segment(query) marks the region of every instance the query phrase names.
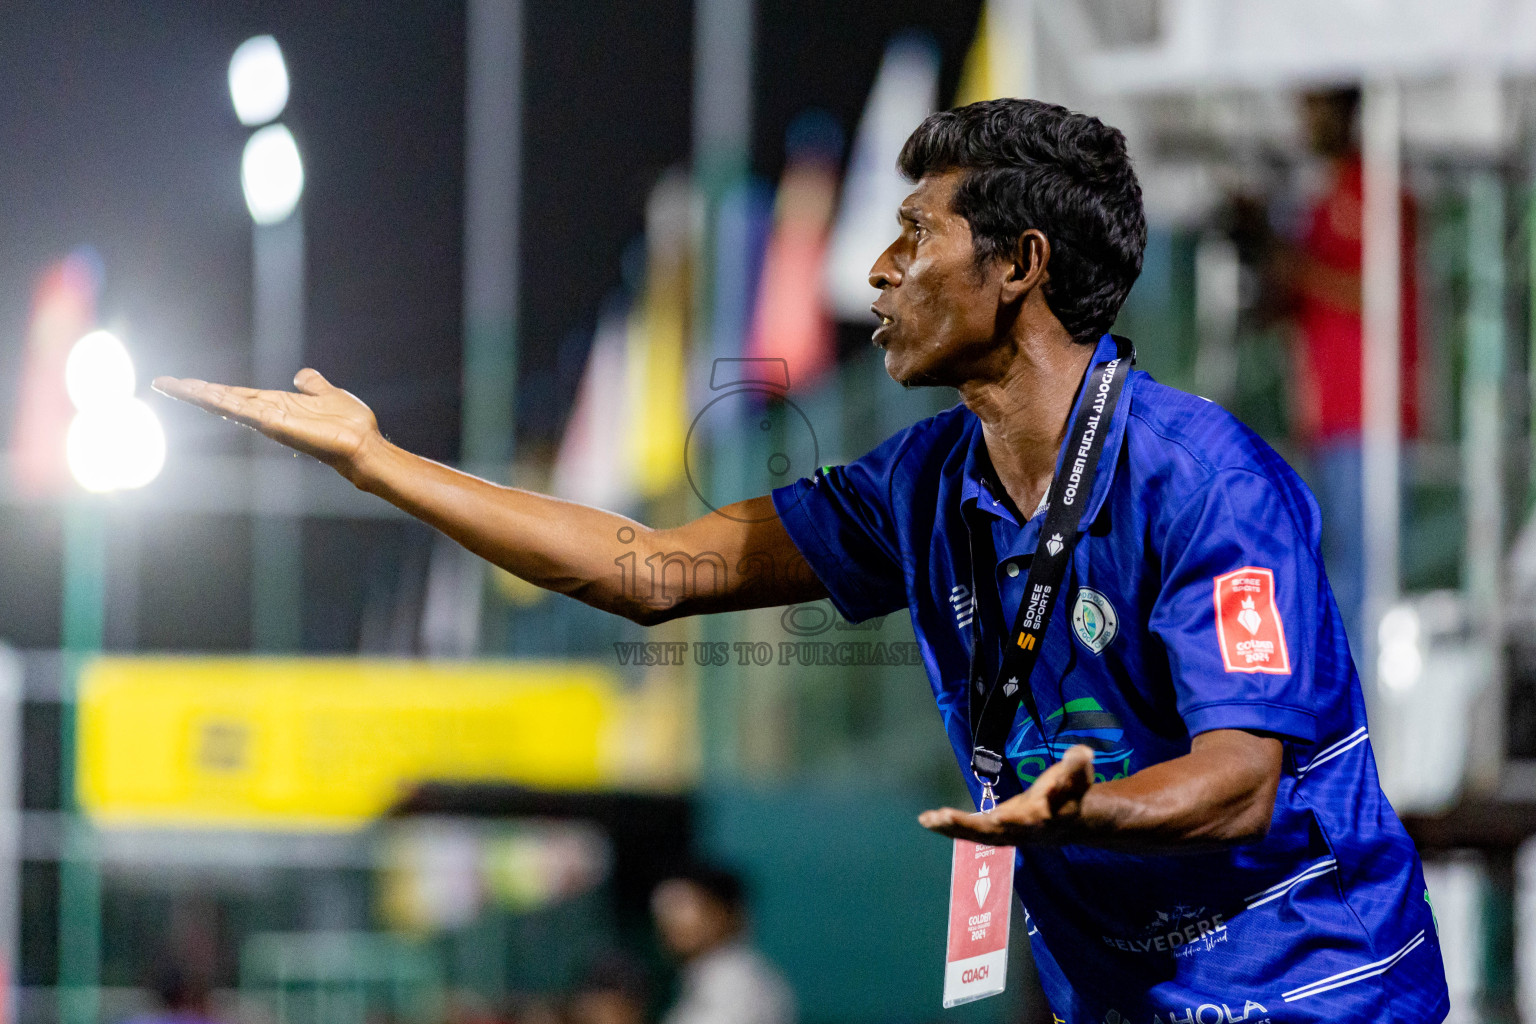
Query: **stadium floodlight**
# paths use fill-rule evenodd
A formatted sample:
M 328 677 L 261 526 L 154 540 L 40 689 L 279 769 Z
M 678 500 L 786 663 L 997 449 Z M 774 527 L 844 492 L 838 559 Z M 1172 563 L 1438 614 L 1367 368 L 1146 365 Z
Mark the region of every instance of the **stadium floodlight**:
M 277 224 L 287 218 L 297 206 L 304 184 L 304 172 L 299 152 L 291 132 L 283 124 L 274 124 L 257 130 L 247 142 L 242 159 L 241 178 L 245 199 L 252 218 L 259 225 Z
M 230 94 L 238 118 L 243 125 L 254 127 L 275 120 L 284 110 L 289 94 L 289 77 L 280 47 L 271 35 L 260 35 L 247 40 L 236 49 L 231 59 L 228 74 Z
M 135 371 L 127 349 L 118 338 L 106 331 L 93 331 L 78 340 L 65 361 L 65 386 L 77 412 L 66 433 L 65 453 L 68 469 L 83 489 L 97 493 L 140 488 L 154 480 L 164 466 L 167 440 L 159 420 L 149 405 L 134 397 Z
M 1421 634 L 1419 615 L 1411 605 L 1397 605 L 1383 615 L 1378 628 L 1378 680 L 1385 689 L 1395 694 L 1405 694 L 1417 685 L 1423 670 L 1423 655 L 1420 643 Z
M 126 347 L 116 336 L 104 329 L 88 333 L 78 340 L 67 356 L 65 366 L 65 382 L 68 395 L 75 408 L 80 411 L 100 407 L 131 398 L 136 384 L 134 367 Z
M 66 436 L 66 458 L 72 475 L 83 489 L 98 493 L 141 488 L 157 477 L 166 462 L 166 439 L 163 429 L 153 410 L 139 398 L 129 398 L 117 403 L 77 414 L 71 423 Z

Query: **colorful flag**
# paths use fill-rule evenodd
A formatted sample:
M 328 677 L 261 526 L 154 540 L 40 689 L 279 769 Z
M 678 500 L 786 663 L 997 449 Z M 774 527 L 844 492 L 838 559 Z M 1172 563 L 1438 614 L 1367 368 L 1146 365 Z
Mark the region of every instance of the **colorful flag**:
M 689 420 L 687 356 L 692 296 L 691 269 L 698 220 L 698 200 L 689 179 L 675 170 L 666 174 L 654 189 L 647 206 L 645 283 L 643 293 L 630 315 L 626 363 L 628 424 L 625 433 L 626 449 L 636 487 L 645 499 L 664 495 L 682 480 L 685 470 L 685 446 Z
M 73 344 L 96 326 L 96 306 L 102 274 L 99 257 L 91 250 L 79 249 L 48 270 L 35 290 L 11 438 L 13 478 L 19 491 L 35 498 L 60 493 L 69 486 L 70 477 L 65 456 L 65 437 L 74 412 L 65 387 L 64 365 Z
M 837 167 L 841 152 L 841 131 L 828 115 L 813 111 L 796 119 L 790 130 L 789 158 L 775 201 L 773 232 L 768 244 L 747 349 L 748 358 L 787 360 L 791 382 L 797 387 L 811 383 L 835 362 L 835 334 L 827 309 L 823 278 L 829 228 L 837 191 Z
M 623 433 L 627 425 L 627 362 L 629 337 L 629 304 L 615 296 L 600 315 L 574 405 L 556 457 L 551 486 L 553 495 L 588 505 L 618 511 L 626 510 L 633 501 L 633 486 Z
M 711 316 L 710 359 L 739 359 L 745 350 L 762 273 L 766 246 L 772 228 L 774 196 L 771 188 L 759 179 L 748 177 L 737 182 L 722 196 L 715 219 Z M 712 374 L 710 366 L 701 367 L 701 381 L 707 388 Z
M 870 321 L 869 307 L 878 295 L 867 281 L 872 265 L 896 235 L 895 212 L 912 188 L 896 167 L 901 148 L 908 136 L 936 106 L 940 58 L 936 44 L 926 34 L 904 33 L 889 44 L 860 121 L 849 164 L 826 263 L 826 289 L 832 310 L 839 319 L 860 322 Z
M 964 63 L 955 101 L 955 107 L 983 100 L 1008 97 L 1028 97 L 1034 95 L 1033 41 L 1034 21 L 1032 0 L 987 0 L 979 16 L 977 31 Z
M 686 175 L 669 171 L 654 189 L 648 203 L 644 267 L 638 283 L 639 295 L 632 301 L 611 299 L 600 318 L 574 406 L 557 455 L 550 488 L 559 497 L 617 511 L 628 511 L 638 499 L 660 497 L 683 479 L 690 409 L 688 398 L 688 343 L 692 297 L 691 270 L 697 221 L 697 197 Z

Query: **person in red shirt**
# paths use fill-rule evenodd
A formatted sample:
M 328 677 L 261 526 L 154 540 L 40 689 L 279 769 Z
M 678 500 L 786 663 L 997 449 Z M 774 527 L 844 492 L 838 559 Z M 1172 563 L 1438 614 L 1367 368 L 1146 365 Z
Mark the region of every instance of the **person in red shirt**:
M 1296 331 L 1294 409 L 1298 436 L 1311 451 L 1324 526 L 1323 548 L 1326 567 L 1351 640 L 1357 650 L 1361 641 L 1363 592 L 1362 401 L 1363 326 L 1362 321 L 1362 166 L 1357 140 L 1358 89 L 1343 89 L 1307 94 L 1303 100 L 1304 119 L 1311 148 L 1327 162 L 1328 183 L 1302 220 L 1300 237 L 1285 259 L 1284 278 L 1289 290 Z M 1404 438 L 1416 436 L 1418 415 L 1416 389 L 1418 346 L 1414 264 L 1416 212 L 1410 195 L 1402 196 L 1401 419 Z

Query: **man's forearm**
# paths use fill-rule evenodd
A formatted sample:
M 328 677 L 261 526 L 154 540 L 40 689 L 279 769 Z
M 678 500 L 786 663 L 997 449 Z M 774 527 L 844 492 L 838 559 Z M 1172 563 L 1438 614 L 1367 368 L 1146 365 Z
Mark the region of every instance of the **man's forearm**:
M 497 485 L 412 454 L 379 439 L 357 458 L 348 477 L 357 487 L 379 496 L 451 537 L 469 550 L 525 580 L 643 624 L 653 624 L 676 616 L 798 602 L 826 596 L 824 590 L 788 537 L 766 498 L 752 499 L 727 508 L 676 529 L 656 530 L 618 514 L 524 490 Z
M 469 550 L 532 584 L 577 598 L 596 607 L 634 619 L 645 618 L 638 591 L 624 578 L 622 556 L 643 547 L 651 529 L 620 515 L 520 489 L 501 486 L 410 453 L 387 442 L 378 442 L 360 462 L 351 479 L 356 486 L 380 497 L 452 538 Z
M 1083 795 L 1074 820 L 1069 816 L 1062 820 L 1070 841 L 1127 849 L 1173 852 L 1215 848 L 1255 841 L 1265 836 L 1272 816 L 1280 758 L 1280 741 L 1234 730 L 1226 730 L 1199 735 L 1191 754 L 1149 767 L 1128 777 L 1093 785 Z
M 1077 744 L 1043 772 L 1025 792 L 1008 799 L 989 812 L 968 814 L 952 807 L 925 812 L 918 819 L 925 827 L 956 838 L 997 845 L 1091 845 L 1137 852 L 1180 852 L 1223 847 L 1262 839 L 1269 826 L 1282 765 L 1282 745 L 1277 738 L 1236 729 L 1210 731 L 1193 737 L 1190 754 L 1151 766 L 1124 779 L 1095 784 L 1093 750 Z
M 312 368 L 295 375 L 295 392 L 235 387 L 188 378 L 158 377 L 153 386 L 162 393 L 245 425 L 333 467 L 356 486 L 377 495 L 441 531 L 476 554 L 530 582 L 648 625 L 676 616 L 796 603 L 824 598 L 827 592 L 804 560 L 768 496 L 745 499 L 668 530 L 655 530 L 613 513 L 522 490 L 499 486 L 408 453 L 383 439 L 372 411 L 359 398 L 333 385 Z

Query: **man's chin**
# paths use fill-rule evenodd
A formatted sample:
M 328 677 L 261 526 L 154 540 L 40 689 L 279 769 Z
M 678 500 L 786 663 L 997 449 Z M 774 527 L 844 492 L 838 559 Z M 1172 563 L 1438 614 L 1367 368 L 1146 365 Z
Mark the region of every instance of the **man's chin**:
M 894 347 L 887 347 L 884 351 L 884 367 L 889 377 L 904 388 L 938 386 L 944 383 L 936 377 L 931 368 L 920 365 L 909 358 L 904 358 Z

